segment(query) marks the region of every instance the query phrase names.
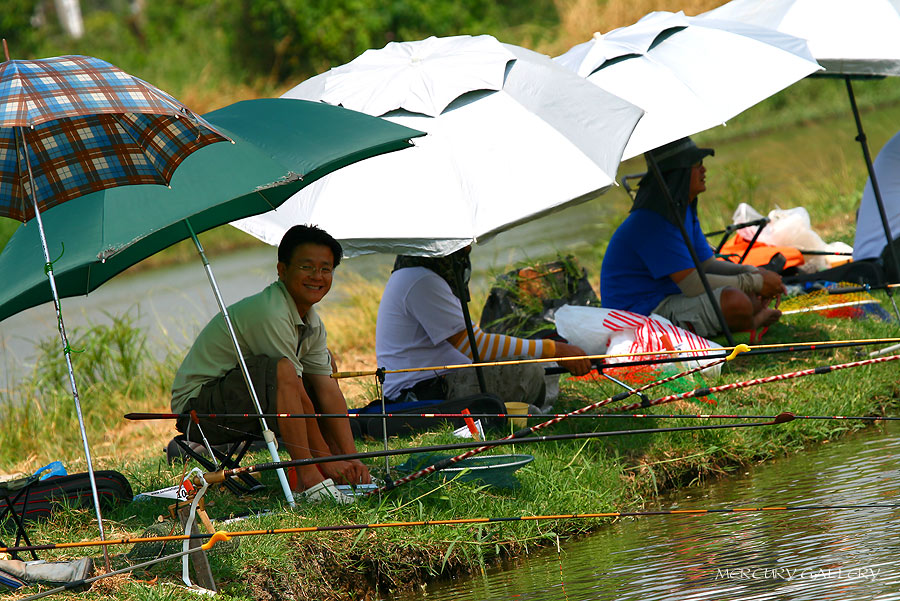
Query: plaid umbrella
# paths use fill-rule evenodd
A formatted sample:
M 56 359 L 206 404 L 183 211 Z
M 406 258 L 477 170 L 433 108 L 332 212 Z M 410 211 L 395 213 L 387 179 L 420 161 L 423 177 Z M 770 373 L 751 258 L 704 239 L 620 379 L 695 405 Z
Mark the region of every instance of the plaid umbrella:
M 47 274 L 57 314 L 58 326 L 81 433 L 101 539 L 105 536 L 89 447 L 54 275 L 39 212 L 89 193 L 121 185 L 152 183 L 167 184 L 181 161 L 203 146 L 227 139 L 169 95 L 99 59 L 81 56 L 68 56 L 35 60 L 9 60 L 5 39 L 3 45 L 7 60 L 0 65 L 0 215 L 24 221 L 35 217 L 40 234 Z
M 100 59 L 83 56 L 64 56 L 37 60 L 8 60 L 0 65 L 0 179 L 0 215 L 23 221 L 34 217 L 34 201 L 42 211 L 82 195 L 120 185 L 141 184 L 168 184 L 176 168 L 191 153 L 206 145 L 226 139 L 206 122 L 168 94 Z M 30 181 L 32 174 L 35 186 L 32 192 Z

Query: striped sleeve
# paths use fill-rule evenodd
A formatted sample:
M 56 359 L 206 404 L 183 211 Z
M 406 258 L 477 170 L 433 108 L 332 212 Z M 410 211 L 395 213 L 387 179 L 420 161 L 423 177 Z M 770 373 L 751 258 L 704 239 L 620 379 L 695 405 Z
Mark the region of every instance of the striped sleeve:
M 485 332 L 477 326 L 473 326 L 474 333 L 480 361 L 494 361 L 521 356 L 526 356 L 534 358 L 543 358 L 555 356 L 555 342 L 549 339 L 541 340 L 532 340 Z M 454 347 L 472 360 L 473 356 L 468 336 L 464 336 Z

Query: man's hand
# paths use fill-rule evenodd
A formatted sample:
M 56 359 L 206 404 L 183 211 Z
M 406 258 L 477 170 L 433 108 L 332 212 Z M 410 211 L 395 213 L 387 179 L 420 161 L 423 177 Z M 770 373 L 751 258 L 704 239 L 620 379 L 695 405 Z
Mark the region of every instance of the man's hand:
M 344 484 L 366 484 L 371 483 L 371 478 L 368 470 L 364 464 L 358 460 L 350 460 L 348 461 L 336 461 L 319 464 L 325 476 L 332 479 L 337 483 Z
M 560 361 L 559 364 L 574 375 L 581 376 L 590 372 L 593 366 L 589 359 L 576 359 L 578 360 Z M 577 346 L 562 342 L 556 340 L 555 345 L 556 350 L 555 357 L 579 357 L 587 354 L 584 350 Z
M 783 283 L 780 275 L 772 271 L 759 267 L 758 272 L 762 275 L 763 283 L 759 293 L 760 296 L 765 298 L 772 297 L 786 292 L 786 289 Z

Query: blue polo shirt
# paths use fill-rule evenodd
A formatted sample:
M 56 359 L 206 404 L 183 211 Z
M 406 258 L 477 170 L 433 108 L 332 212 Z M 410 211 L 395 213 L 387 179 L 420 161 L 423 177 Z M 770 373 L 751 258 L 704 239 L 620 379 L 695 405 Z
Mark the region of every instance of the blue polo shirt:
M 679 228 L 654 211 L 639 209 L 632 212 L 613 234 L 604 256 L 601 271 L 601 303 L 604 308 L 627 310 L 647 316 L 667 296 L 681 292 L 668 275 L 682 270 L 696 267 L 685 244 Z M 685 216 L 685 227 L 701 263 L 714 255 L 705 237 L 694 210 L 689 208 Z

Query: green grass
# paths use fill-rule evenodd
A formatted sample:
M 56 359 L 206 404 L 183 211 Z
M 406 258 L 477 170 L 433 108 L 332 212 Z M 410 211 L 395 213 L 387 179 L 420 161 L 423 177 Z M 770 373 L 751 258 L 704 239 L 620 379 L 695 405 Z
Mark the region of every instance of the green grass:
M 663 490 L 702 483 L 727 474 L 744 465 L 795 452 L 863 426 L 859 421 L 796 421 L 778 426 L 658 435 L 643 435 L 509 447 L 495 451 L 533 454 L 536 459 L 517 473 L 522 488 L 514 491 L 493 490 L 459 480 L 446 483 L 434 476 L 414 482 L 380 499 L 368 499 L 344 509 L 305 505 L 287 512 L 271 471 L 261 475 L 269 493 L 242 498 L 215 489 L 208 492 L 209 512 L 214 519 L 272 509 L 276 512 L 227 526 L 233 530 L 394 521 L 595 512 L 637 508 Z M 283 596 L 304 599 L 358 598 L 375 591 L 382 594 L 434 579 L 460 575 L 554 542 L 556 535 L 573 536 L 600 526 L 600 520 L 402 528 L 242 538 L 236 549 L 216 551 L 212 556 L 213 571 L 226 598 L 252 599 Z M 717 395 L 719 413 L 773 414 L 783 411 L 819 415 L 896 414 L 900 395 L 893 363 L 783 381 Z M 873 321 L 828 320 L 812 315 L 787 317 L 768 332 L 765 343 L 896 336 L 896 325 Z M 830 352 L 775 354 L 733 360 L 712 385 L 857 359 L 856 348 Z M 166 465 L 161 453 L 144 449 L 143 453 L 104 457 L 97 467 L 122 471 L 138 493 L 169 485 L 181 475 L 181 468 Z M 83 598 L 190 599 L 176 587 L 178 562 L 168 562 L 134 578 L 161 578 L 155 587 L 122 578 L 94 589 Z M 108 392 L 102 420 L 91 421 L 91 436 L 104 436 L 102 422 L 140 406 L 164 410 L 136 393 L 138 382 L 146 382 L 144 392 L 153 398 L 157 366 L 144 365 L 130 378 L 132 389 Z M 109 537 L 140 535 L 166 513 L 164 500 L 129 504 L 107 514 Z M 74 541 L 96 537 L 90 510 L 68 509 L 33 530 L 33 541 Z M 696 420 L 581 420 L 569 420 L 543 433 L 696 425 Z M 610 383 L 565 380 L 558 409 L 571 410 L 618 392 Z M 393 448 L 452 442 L 448 429 L 390 440 Z M 11 429 L 0 449 L 21 448 L 43 434 L 41 430 Z M 88 334 L 108 345 L 115 340 L 131 340 L 127 324 L 119 323 L 115 330 Z M 656 409 L 659 413 L 706 412 L 710 407 L 683 401 Z M 69 416 L 44 415 L 51 432 L 71 424 Z M 41 448 L 57 448 L 67 459 L 77 454 L 61 451 L 75 444 L 53 438 Z M 129 362 L 123 358 L 103 367 L 113 373 Z M 85 552 L 70 550 L 46 555 L 77 557 Z M 378 450 L 380 442 L 361 443 L 360 450 Z M 66 461 L 70 471 L 78 471 L 78 460 Z M 384 461 L 369 462 L 376 475 Z M 247 462 L 269 460 L 263 452 Z M 668 394 L 669 390 L 652 391 L 651 398 Z M 39 463 L 47 455 L 34 448 Z M 405 457 L 392 458 L 392 466 L 405 461 Z M 128 547 L 118 547 L 112 553 L 127 553 Z

